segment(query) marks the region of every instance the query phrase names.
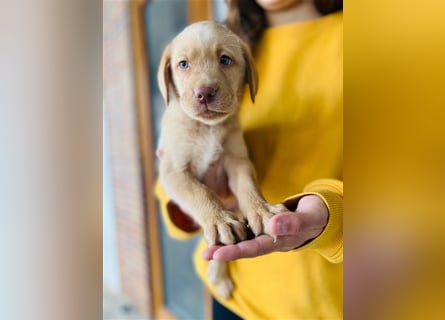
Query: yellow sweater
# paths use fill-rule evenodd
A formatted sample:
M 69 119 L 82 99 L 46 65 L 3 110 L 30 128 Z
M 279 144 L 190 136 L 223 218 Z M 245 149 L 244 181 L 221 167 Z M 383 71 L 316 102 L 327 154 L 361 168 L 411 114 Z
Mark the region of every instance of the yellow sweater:
M 246 319 L 342 319 L 342 291 L 343 251 L 342 228 L 343 196 L 342 171 L 342 106 L 343 102 L 342 79 L 342 48 L 343 44 L 342 25 L 342 13 L 335 13 L 313 21 L 270 28 L 265 31 L 257 49 L 256 61 L 260 82 L 259 91 L 254 104 L 250 102 L 248 93 L 243 101 L 240 116 L 251 158 L 255 165 L 261 189 L 266 199 L 272 203 L 284 202 L 292 210 L 300 197 L 306 194 L 316 194 L 322 197 L 329 209 L 329 221 L 321 235 L 306 245 L 290 252 L 269 254 L 258 258 L 237 260 L 229 263 L 229 269 L 235 288 L 232 298 L 226 300 L 219 298 L 206 277 L 206 262 L 201 257 L 201 252 L 207 246 L 203 240 L 198 247 L 194 259 L 197 272 L 220 303 Z M 165 209 L 168 201 L 158 184 L 156 188 L 168 229 L 173 238 L 186 239 L 195 233 L 179 229 Z

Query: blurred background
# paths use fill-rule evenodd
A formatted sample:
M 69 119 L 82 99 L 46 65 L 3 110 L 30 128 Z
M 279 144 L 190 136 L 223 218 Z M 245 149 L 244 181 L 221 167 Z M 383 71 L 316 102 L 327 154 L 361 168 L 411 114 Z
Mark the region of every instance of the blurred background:
M 104 320 L 119 317 L 133 319 L 200 319 L 209 318 L 210 306 L 209 296 L 195 273 L 192 261 L 193 252 L 198 239 L 194 238 L 186 242 L 173 240 L 169 237 L 159 216 L 156 200 L 153 196 L 153 187 L 156 175 L 156 161 L 154 152 L 159 132 L 160 119 L 165 105 L 158 88 L 156 74 L 162 52 L 167 43 L 188 24 L 201 20 L 211 19 L 223 22 L 226 14 L 225 0 L 149 0 L 145 1 L 105 1 L 103 5 L 104 126 L 103 135 L 103 190 L 104 194 L 103 235 Z
M 187 23 L 203 15 L 224 20 L 224 1 L 122 0 L 89 1 L 24 0 L 0 2 L 0 319 L 67 320 L 114 318 L 202 319 L 208 312 L 206 293 L 191 271 L 190 251 L 194 244 L 183 243 L 173 260 L 189 268 L 187 276 L 174 280 L 169 270 L 176 268 L 167 249 L 178 245 L 173 241 L 167 244 L 151 189 L 156 172 L 153 151 L 160 106 L 155 83 L 151 82 L 163 44 Z M 345 319 L 444 319 L 445 218 L 442 200 L 445 193 L 445 107 L 445 26 L 443 1 L 360 1 L 347 2 L 345 10 L 344 80 L 345 198 Z M 185 303 L 188 293 L 197 304 Z M 110 298 L 111 306 L 103 301 L 104 296 Z

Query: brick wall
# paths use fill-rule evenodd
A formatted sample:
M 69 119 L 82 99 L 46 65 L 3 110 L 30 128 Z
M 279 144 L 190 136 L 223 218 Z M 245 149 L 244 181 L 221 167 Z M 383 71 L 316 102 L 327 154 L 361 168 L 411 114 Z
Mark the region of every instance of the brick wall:
M 104 116 L 109 135 L 116 217 L 118 249 L 122 290 L 135 304 L 140 312 L 146 315 L 150 314 L 150 303 L 146 223 L 144 204 L 144 191 L 142 178 L 141 157 L 138 136 L 137 110 L 133 77 L 129 1 L 104 1 L 103 9 L 104 29 L 103 41 L 104 99 Z

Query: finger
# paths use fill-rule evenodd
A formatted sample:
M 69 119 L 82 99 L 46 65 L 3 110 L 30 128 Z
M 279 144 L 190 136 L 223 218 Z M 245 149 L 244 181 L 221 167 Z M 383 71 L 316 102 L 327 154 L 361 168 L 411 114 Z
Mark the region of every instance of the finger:
M 218 249 L 222 247 L 221 245 L 214 245 L 207 247 L 202 253 L 202 255 L 203 259 L 208 260 L 212 260 L 213 258 L 214 252 L 218 250 Z
M 300 199 L 296 211 L 297 212 L 301 213 L 304 219 L 306 225 L 314 227 L 324 227 L 326 224 L 329 216 L 328 209 L 326 205 L 321 198 L 315 195 L 307 195 Z
M 250 258 L 270 253 L 274 251 L 276 247 L 274 246 L 276 245 L 271 237 L 266 235 L 262 235 L 251 240 L 244 241 L 234 245 L 229 245 L 221 247 L 217 249 L 213 252 L 213 259 L 217 261 L 227 261 L 234 260 L 242 258 Z
M 267 224 L 268 233 L 278 235 L 294 235 L 301 231 L 302 227 L 302 217 L 297 213 L 292 213 L 284 213 L 276 215 L 270 219 L 268 225 Z

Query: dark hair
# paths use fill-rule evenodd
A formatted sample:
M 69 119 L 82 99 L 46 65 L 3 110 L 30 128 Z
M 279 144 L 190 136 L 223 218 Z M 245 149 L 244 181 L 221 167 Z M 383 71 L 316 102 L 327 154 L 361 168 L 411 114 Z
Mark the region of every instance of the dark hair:
M 266 15 L 263 9 L 257 4 L 255 0 L 227 0 L 228 7 L 228 11 L 226 23 L 229 29 L 230 29 L 242 38 L 250 47 L 253 50 L 267 25 Z M 326 15 L 343 9 L 343 0 L 313 0 L 316 7 L 321 14 Z

